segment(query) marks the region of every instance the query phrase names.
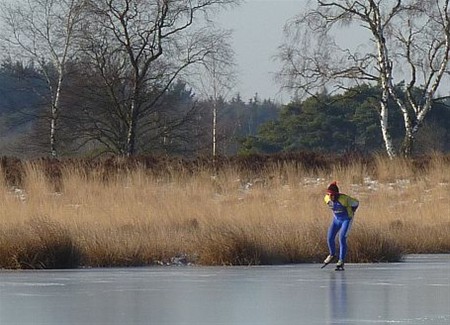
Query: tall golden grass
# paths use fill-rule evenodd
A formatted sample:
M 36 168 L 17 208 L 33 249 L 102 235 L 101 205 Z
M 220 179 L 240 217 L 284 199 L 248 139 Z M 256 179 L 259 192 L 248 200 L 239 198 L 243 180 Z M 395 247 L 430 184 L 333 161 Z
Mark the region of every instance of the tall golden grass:
M 242 168 L 232 163 L 222 165 L 215 174 L 206 164 L 193 169 L 172 167 L 157 171 L 143 164 L 134 164 L 132 168 L 110 168 L 105 173 L 105 167 L 62 162 L 56 166 L 34 162 L 21 162 L 19 176 L 9 177 L 11 166 L 2 163 L 0 183 L 0 268 L 63 268 L 149 265 L 170 263 L 174 260 L 204 265 L 227 265 L 320 262 L 327 255 L 326 232 L 332 216 L 323 202 L 324 191 L 330 181 L 337 180 L 341 191 L 359 199 L 360 203 L 349 239 L 349 262 L 399 261 L 406 253 L 450 253 L 450 160 L 436 153 L 426 164 L 417 164 L 400 159 L 392 161 L 379 156 L 367 161 L 357 160 L 314 167 L 293 160 L 265 162 L 255 169 Z

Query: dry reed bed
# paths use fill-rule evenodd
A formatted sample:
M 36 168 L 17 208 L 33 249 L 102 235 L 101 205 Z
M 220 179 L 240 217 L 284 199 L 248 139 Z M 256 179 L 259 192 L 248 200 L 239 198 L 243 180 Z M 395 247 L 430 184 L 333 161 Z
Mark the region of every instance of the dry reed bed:
M 251 172 L 230 165 L 221 167 L 213 178 L 210 168 L 202 167 L 195 171 L 183 169 L 165 169 L 164 174 L 145 167 L 124 168 L 116 173 L 106 173 L 101 169 L 88 169 L 75 164 L 63 164 L 57 168 L 56 178 L 53 167 L 49 168 L 34 162 L 24 162 L 14 180 L 20 180 L 20 188 L 15 187 L 8 181 L 2 180 L 0 186 L 1 203 L 0 234 L 0 268 L 58 268 L 150 265 L 171 263 L 175 260 L 205 265 L 269 264 L 287 263 L 320 262 L 327 253 L 325 237 L 331 214 L 323 203 L 324 190 L 328 182 L 337 179 L 342 191 L 360 199 L 361 203 L 349 239 L 349 262 L 399 261 L 405 253 L 450 253 L 450 201 L 447 197 L 450 189 L 450 162 L 444 157 L 436 155 L 423 167 L 419 168 L 410 162 L 402 160 L 392 161 L 376 156 L 371 162 L 355 161 L 312 169 L 293 162 L 263 164 Z M 2 173 L 7 176 L 4 164 Z

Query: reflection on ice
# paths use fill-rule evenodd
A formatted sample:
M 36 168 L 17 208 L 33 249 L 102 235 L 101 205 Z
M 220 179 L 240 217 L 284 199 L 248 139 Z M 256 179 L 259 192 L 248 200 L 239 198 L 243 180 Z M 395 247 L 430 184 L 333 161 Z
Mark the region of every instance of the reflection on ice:
M 171 267 L 53 271 L 0 272 L 0 324 L 44 324 L 48 325 L 73 324 L 125 324 L 186 325 L 211 324 L 244 325 L 323 324 L 450 324 L 450 255 L 410 256 L 403 263 L 383 264 L 348 264 L 345 272 L 335 272 L 332 268 L 320 270 L 320 265 L 313 264 L 249 267 Z
M 346 272 L 336 272 L 330 274 L 328 288 L 329 294 L 328 299 L 328 303 L 330 306 L 330 310 L 331 310 L 329 318 L 331 320 L 343 320 L 348 321 L 348 302 L 347 287 Z

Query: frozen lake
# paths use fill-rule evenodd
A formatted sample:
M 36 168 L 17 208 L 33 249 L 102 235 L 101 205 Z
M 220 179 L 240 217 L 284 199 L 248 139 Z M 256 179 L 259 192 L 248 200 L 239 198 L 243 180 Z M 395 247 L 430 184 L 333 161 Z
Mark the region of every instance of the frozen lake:
M 166 267 L 45 271 L 0 271 L 0 325 L 29 324 L 37 325 L 102 324 L 114 325 L 139 324 L 169 325 L 182 324 L 197 325 L 224 324 L 231 325 L 336 324 L 450 324 L 450 255 L 414 255 L 407 257 L 403 263 L 379 264 L 347 264 L 345 272 L 335 272 L 333 264 L 322 270 L 318 264 L 306 264 L 275 266 L 235 267 Z

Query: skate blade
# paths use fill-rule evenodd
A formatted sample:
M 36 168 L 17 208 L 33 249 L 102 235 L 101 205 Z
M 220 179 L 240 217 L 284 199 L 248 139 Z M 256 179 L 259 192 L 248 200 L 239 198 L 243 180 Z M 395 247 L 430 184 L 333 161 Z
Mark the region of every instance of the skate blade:
M 321 267 L 321 269 L 325 268 L 325 267 L 331 263 L 332 262 L 328 263 L 324 263 Z

